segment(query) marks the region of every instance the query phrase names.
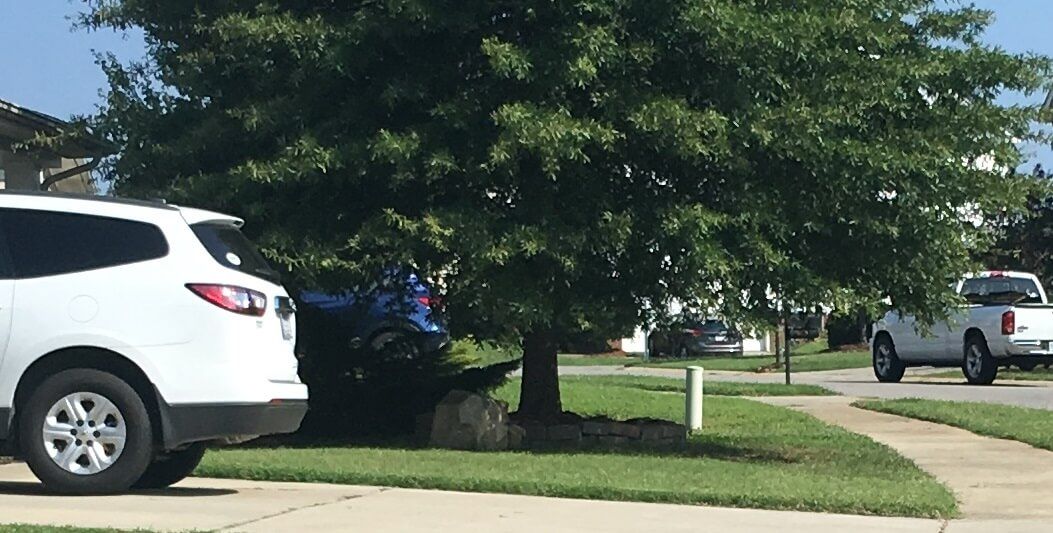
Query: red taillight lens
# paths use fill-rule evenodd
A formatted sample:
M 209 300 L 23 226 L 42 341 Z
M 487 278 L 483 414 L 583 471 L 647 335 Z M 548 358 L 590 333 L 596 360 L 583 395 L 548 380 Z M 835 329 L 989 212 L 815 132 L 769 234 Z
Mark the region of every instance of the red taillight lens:
M 683 332 L 693 337 L 700 337 L 703 333 L 701 329 L 687 329 Z
M 1010 310 L 1003 313 L 1001 317 L 1001 331 L 1003 335 L 1011 335 L 1015 333 L 1016 326 L 1015 325 L 1015 312 Z
M 434 311 L 438 311 L 441 309 L 443 301 L 440 297 L 434 296 L 419 296 L 417 299 L 418 302 L 423 305 Z
M 266 296 L 260 292 L 236 286 L 213 284 L 187 284 L 186 287 L 205 300 L 217 306 L 232 312 L 253 316 L 263 316 L 266 311 Z

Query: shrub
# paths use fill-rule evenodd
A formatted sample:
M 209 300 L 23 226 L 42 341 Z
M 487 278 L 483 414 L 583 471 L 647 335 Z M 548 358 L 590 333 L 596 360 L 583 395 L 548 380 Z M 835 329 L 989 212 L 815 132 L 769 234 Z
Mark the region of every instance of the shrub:
M 871 321 L 864 310 L 855 310 L 853 311 L 834 311 L 827 324 L 829 348 L 833 349 L 844 346 L 867 344 Z

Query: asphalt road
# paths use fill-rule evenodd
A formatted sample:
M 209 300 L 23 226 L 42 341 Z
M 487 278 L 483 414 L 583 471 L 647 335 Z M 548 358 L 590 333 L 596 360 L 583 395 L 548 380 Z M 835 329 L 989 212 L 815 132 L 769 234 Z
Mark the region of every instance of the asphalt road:
M 985 402 L 1053 410 L 1053 382 L 998 381 L 988 386 L 965 385 L 963 380 L 925 378 L 926 374 L 945 371 L 947 369 L 909 369 L 903 382 L 894 384 L 877 382 L 870 368 L 798 373 L 792 374 L 792 383 L 818 385 L 846 396 L 883 398 L 887 399 L 910 398 Z M 598 366 L 560 367 L 560 375 L 636 375 L 681 378 L 686 374 L 683 369 L 667 369 L 632 367 Z M 784 374 L 774 373 L 761 374 L 738 372 L 706 371 L 705 380 L 741 382 L 784 383 Z

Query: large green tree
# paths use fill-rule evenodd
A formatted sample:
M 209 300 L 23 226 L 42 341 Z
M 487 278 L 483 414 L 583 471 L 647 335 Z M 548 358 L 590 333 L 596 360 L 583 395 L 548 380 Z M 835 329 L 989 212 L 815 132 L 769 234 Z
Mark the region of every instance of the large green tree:
M 1053 186 L 1044 170 L 1038 165 L 1032 175 L 1033 191 L 1028 195 L 1027 210 L 1023 213 L 1012 213 L 993 219 L 989 229 L 995 238 L 994 244 L 990 248 L 979 251 L 980 262 L 987 268 L 1022 270 L 1036 274 L 1047 288 L 1053 287 L 1053 223 Z
M 947 282 L 971 266 L 970 254 L 982 241 L 975 217 L 1022 206 L 1024 195 L 1011 172 L 1020 156 L 1012 141 L 1027 138 L 1036 109 L 998 106 L 993 99 L 1002 90 L 1034 91 L 1049 68 L 1044 58 L 1009 54 L 979 40 L 991 14 L 934 0 L 291 0 L 200 2 L 181 0 L 91 0 L 83 21 L 89 28 L 143 28 L 149 56 L 137 65 L 101 58 L 112 85 L 96 127 L 124 149 L 111 169 L 118 193 L 154 195 L 243 215 L 271 258 L 292 268 L 296 283 L 336 288 L 367 278 L 389 265 L 408 265 L 441 278 L 454 330 L 481 339 L 519 339 L 524 350 L 521 414 L 552 419 L 560 414 L 555 344 L 563 333 L 587 328 L 615 333 L 656 317 L 673 298 L 744 320 L 769 318 L 775 311 L 774 295 L 794 302 L 891 301 L 925 319 L 937 316 L 953 301 Z

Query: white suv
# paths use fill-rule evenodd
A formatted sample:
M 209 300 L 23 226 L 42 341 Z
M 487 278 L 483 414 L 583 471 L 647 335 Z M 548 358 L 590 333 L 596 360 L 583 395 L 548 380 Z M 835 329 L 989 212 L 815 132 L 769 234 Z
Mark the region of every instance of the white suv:
M 201 459 L 206 443 L 234 443 L 262 435 L 296 431 L 307 410 L 308 388 L 300 382 L 294 350 L 294 306 L 275 273 L 239 230 L 242 221 L 228 215 L 155 203 L 37 193 L 0 192 L 0 453 L 22 457 L 49 489 L 65 493 L 113 493 L 134 487 L 155 488 L 169 485 L 190 474 Z

